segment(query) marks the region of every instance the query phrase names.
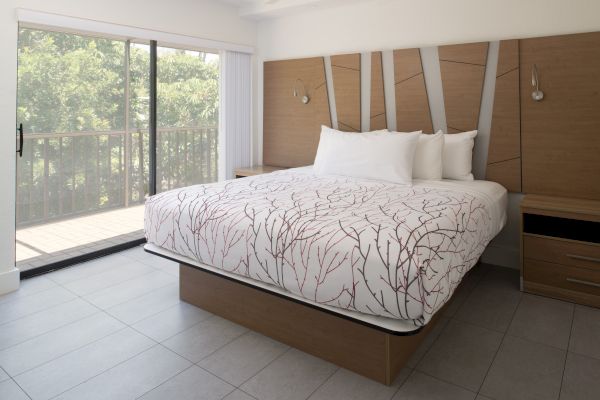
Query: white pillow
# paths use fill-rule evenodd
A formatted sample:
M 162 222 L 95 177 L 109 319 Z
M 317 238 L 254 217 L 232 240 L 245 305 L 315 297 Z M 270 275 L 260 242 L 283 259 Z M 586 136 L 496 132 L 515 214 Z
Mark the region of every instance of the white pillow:
M 360 178 L 377 179 L 402 184 L 412 184 L 412 171 L 414 156 L 418 140 L 419 133 L 399 135 L 386 135 L 363 133 L 349 133 L 337 131 L 323 126 L 314 165 L 314 172 L 318 175 L 334 174 Z
M 444 137 L 443 133 L 440 131 L 434 134 L 421 134 L 417 145 L 413 167 L 413 178 L 417 179 L 434 180 L 441 180 L 443 172 L 443 159 Z
M 474 144 L 474 139 L 477 134 L 477 130 L 451 134 L 444 134 L 443 161 L 443 178 L 450 179 L 468 181 L 474 180 L 472 173 L 472 155 Z

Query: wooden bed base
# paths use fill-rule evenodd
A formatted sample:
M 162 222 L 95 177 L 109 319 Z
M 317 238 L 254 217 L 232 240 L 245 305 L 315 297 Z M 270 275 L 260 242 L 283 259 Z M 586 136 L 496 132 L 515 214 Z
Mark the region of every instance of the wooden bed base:
M 180 298 L 184 301 L 291 346 L 389 386 L 409 358 L 436 322 L 436 316 L 422 329 L 404 334 L 397 334 L 350 319 L 262 289 L 185 264 L 180 264 Z

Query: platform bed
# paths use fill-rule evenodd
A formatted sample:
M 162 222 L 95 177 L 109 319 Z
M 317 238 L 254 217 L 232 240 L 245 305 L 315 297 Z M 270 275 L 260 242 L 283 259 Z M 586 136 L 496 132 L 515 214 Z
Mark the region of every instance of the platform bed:
M 410 331 L 397 331 L 299 300 L 260 287 L 201 266 L 183 263 L 178 258 L 157 250 L 154 246 L 146 245 L 146 251 L 156 255 L 176 261 L 180 263 L 180 298 L 186 302 L 286 344 L 386 385 L 390 385 L 419 345 L 436 323 L 441 311 L 435 314 L 426 326 Z

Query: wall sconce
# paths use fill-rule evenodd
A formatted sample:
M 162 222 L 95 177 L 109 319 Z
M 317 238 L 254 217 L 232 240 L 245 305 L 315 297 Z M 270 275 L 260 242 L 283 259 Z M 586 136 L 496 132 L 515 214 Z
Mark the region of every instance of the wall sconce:
M 532 68 L 532 87 L 534 87 L 534 90 L 531 95 L 533 100 L 536 101 L 540 101 L 544 98 L 544 94 L 539 88 L 539 80 L 537 66 L 535 63 Z
M 298 81 L 302 86 L 302 90 L 303 96 L 302 94 L 301 100 L 303 104 L 307 104 L 310 102 L 310 98 L 306 89 L 306 87 L 303 81 L 302 80 L 298 78 L 295 82 L 293 90 L 293 95 L 294 97 L 298 97 L 298 89 L 297 91 Z

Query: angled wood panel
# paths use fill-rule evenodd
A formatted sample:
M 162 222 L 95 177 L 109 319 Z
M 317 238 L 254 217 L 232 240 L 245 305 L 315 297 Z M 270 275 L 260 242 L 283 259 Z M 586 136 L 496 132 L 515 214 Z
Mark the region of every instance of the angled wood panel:
M 331 126 L 331 121 L 325 76 L 324 61 L 322 57 L 279 61 L 264 62 L 264 110 L 263 133 L 263 163 L 267 165 L 286 167 L 294 167 L 312 164 L 318 147 L 321 125 Z M 311 100 L 308 104 L 303 104 L 299 98 L 292 95 L 297 79 L 301 79 L 305 84 Z
M 521 148 L 519 84 L 519 45 L 518 40 L 500 41 L 492 120 L 488 153 L 486 178 L 500 183 L 510 191 L 521 192 Z
M 523 192 L 554 196 L 600 200 L 600 32 L 520 40 L 520 68 Z M 534 63 L 538 67 L 540 88 L 546 94 L 542 101 L 536 102 L 531 97 L 531 73 Z
M 488 42 L 442 46 L 438 48 L 443 89 L 445 110 L 447 123 L 448 133 L 453 133 L 477 129 L 487 56 Z
M 370 109 L 370 130 L 378 130 L 387 128 L 384 88 L 382 58 L 382 52 L 373 52 L 371 55 L 371 86 Z
M 335 95 L 335 102 L 337 113 L 338 129 L 344 131 L 361 132 L 361 90 L 360 67 L 360 53 L 355 54 L 336 55 L 331 57 L 333 86 Z
M 428 98 L 424 77 L 419 49 L 394 50 L 394 70 L 396 115 L 397 131 L 409 131 L 422 130 L 427 133 L 432 133 L 433 129 Z

